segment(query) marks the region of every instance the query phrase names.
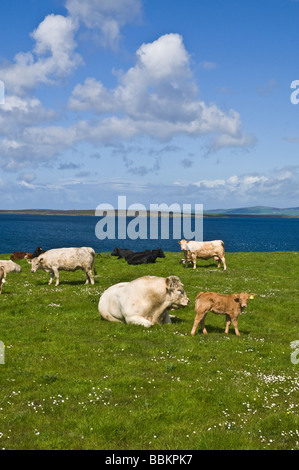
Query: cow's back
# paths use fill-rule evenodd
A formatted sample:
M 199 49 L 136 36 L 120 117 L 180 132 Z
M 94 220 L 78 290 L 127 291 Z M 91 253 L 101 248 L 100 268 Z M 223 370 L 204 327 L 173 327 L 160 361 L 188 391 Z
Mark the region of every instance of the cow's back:
M 57 266 L 62 269 L 74 269 L 79 266 L 91 266 L 94 260 L 95 256 L 95 251 L 90 247 L 70 248 L 66 248 L 52 249 L 40 255 L 39 257 L 42 261 L 44 265 L 53 266 Z
M 188 246 L 191 252 L 195 252 L 198 256 L 203 257 L 208 256 L 206 257 L 219 256 L 223 256 L 224 252 L 224 242 L 221 240 L 213 240 L 215 241 L 196 242 L 190 241 L 192 242 L 188 242 Z
M 127 321 L 129 316 L 135 313 L 135 309 L 141 316 L 146 315 L 152 310 L 152 306 L 161 302 L 160 298 L 161 294 L 165 295 L 166 289 L 165 279 L 154 276 L 145 276 L 129 282 L 123 282 L 114 285 L 105 290 L 100 299 L 98 307 L 102 317 L 111 321 L 113 317 L 117 321 Z
M 15 261 L 7 260 L 0 260 L 0 265 L 3 266 L 6 272 L 6 273 L 17 272 L 17 273 L 21 272 L 21 266 L 14 262 Z

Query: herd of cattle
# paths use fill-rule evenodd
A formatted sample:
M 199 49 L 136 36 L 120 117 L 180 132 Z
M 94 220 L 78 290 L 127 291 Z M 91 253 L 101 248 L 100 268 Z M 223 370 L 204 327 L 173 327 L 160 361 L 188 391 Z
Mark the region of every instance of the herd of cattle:
M 155 324 L 171 323 L 171 316 L 168 311 L 189 305 L 190 301 L 185 292 L 183 284 L 177 276 L 160 277 L 154 276 L 144 276 L 129 282 L 121 282 L 106 289 L 100 298 L 98 306 L 99 312 L 103 319 L 113 322 L 142 325 L 146 327 L 150 327 Z M 0 294 L 7 274 L 13 272 L 21 272 L 21 266 L 13 261 L 20 259 L 26 259 L 31 265 L 31 272 L 34 273 L 40 269 L 50 274 L 49 286 L 56 278 L 55 286 L 59 286 L 59 270 L 74 271 L 79 269 L 86 272 L 86 283 L 94 284 L 93 274 L 96 275 L 95 262 L 95 251 L 89 247 L 53 249 L 46 251 L 39 247 L 34 253 L 20 252 L 14 252 L 9 260 L 0 260 Z M 208 333 L 205 327 L 205 316 L 209 312 L 226 315 L 226 324 L 225 333 L 229 332 L 230 323 L 233 323 L 236 335 L 240 335 L 238 328 L 238 317 L 247 305 L 249 299 L 253 298 L 254 294 L 241 293 L 239 294 L 225 295 L 213 292 L 201 292 L 196 296 L 195 307 L 195 321 L 190 335 L 194 335 L 199 324 L 204 334 Z M 179 243 L 184 254 L 185 268 L 191 261 L 195 270 L 197 257 L 206 260 L 212 258 L 218 262 L 218 269 L 223 264 L 224 271 L 226 268 L 224 244 L 221 240 L 207 242 L 200 242 L 181 240 Z M 130 265 L 155 263 L 157 257 L 165 258 L 163 251 L 159 248 L 155 250 L 146 250 L 142 252 L 135 252 L 125 249 L 115 248 L 111 254 L 119 259 L 124 258 Z

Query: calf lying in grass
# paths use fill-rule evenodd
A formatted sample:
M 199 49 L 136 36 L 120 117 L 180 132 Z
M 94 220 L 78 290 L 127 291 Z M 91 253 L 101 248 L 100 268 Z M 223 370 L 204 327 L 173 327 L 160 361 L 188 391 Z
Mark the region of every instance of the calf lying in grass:
M 240 336 L 238 328 L 238 317 L 247 305 L 249 299 L 253 299 L 255 294 L 249 294 L 245 293 L 226 295 L 210 292 L 201 292 L 196 296 L 195 307 L 195 311 L 196 315 L 191 333 L 194 337 L 199 322 L 204 334 L 208 334 L 205 325 L 205 316 L 210 311 L 217 314 L 222 314 L 226 315 L 226 324 L 225 333 L 229 333 L 229 326 L 232 321 L 236 335 Z

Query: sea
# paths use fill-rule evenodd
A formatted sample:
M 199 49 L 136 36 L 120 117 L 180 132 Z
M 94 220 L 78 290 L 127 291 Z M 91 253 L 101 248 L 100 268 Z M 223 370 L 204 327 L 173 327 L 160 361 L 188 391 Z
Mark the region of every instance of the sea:
M 134 240 L 128 237 L 124 239 L 118 239 L 117 229 L 118 225 L 117 216 L 115 221 L 116 231 L 114 238 L 99 239 L 96 235 L 96 227 L 101 218 L 95 216 L 45 215 L 11 214 L 0 214 L 0 254 L 7 254 L 16 251 L 33 252 L 38 246 L 46 250 L 54 248 L 88 246 L 93 247 L 96 252 L 111 252 L 115 247 L 126 248 L 136 251 L 160 248 L 164 251 L 175 252 L 180 251 L 179 239 L 185 237 L 174 238 L 171 218 L 169 224 L 169 239 L 162 238 L 160 229 L 157 238 L 150 239 L 150 229 L 151 219 L 147 218 L 148 233 L 146 238 L 138 238 Z M 293 251 L 299 250 L 299 218 L 259 217 L 203 217 L 203 241 L 220 239 L 224 241 L 226 252 L 260 252 Z M 126 217 L 126 225 L 134 219 Z M 138 227 L 135 231 L 138 235 Z

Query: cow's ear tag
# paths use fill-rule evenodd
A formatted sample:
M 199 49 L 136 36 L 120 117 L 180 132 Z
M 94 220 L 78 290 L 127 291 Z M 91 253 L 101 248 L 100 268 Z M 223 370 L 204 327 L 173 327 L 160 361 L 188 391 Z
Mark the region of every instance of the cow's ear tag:
M 248 298 L 250 299 L 254 299 L 254 296 L 252 295 Z

